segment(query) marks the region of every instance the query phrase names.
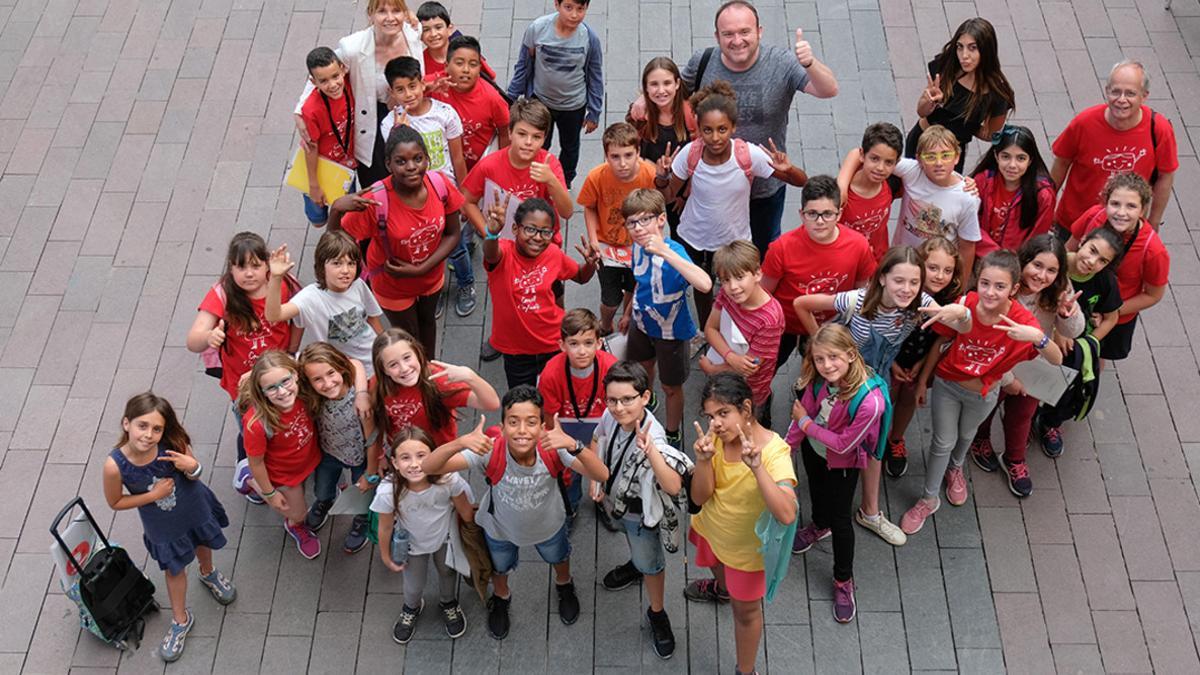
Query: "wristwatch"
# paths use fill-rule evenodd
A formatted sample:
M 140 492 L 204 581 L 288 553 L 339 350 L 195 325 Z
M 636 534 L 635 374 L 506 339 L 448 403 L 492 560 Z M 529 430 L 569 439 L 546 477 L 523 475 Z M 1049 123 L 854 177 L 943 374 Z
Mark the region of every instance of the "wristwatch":
M 573 457 L 577 457 L 585 448 L 585 445 L 580 441 L 576 439 L 574 449 L 568 449 L 568 453 Z

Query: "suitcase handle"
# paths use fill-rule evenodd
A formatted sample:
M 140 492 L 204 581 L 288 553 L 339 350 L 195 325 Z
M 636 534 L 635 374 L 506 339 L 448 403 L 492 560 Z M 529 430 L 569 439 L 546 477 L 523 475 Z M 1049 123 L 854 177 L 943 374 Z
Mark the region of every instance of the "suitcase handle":
M 61 549 L 82 576 L 84 567 L 75 557 L 74 553 L 67 547 L 59 532 L 59 527 L 64 518 L 77 506 L 81 509 L 105 548 L 111 548 L 109 541 L 87 507 L 82 497 L 77 496 L 66 505 L 62 509 L 55 518 L 51 525 L 49 530 Z

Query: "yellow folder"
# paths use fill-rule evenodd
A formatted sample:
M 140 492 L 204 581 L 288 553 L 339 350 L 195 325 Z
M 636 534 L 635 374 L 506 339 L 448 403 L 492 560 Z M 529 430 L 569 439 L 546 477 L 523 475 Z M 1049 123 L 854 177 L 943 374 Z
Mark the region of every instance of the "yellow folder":
M 317 178 L 328 203 L 346 194 L 352 185 L 356 175 L 354 170 L 320 156 L 318 162 Z M 309 192 L 310 186 L 305 157 L 304 148 L 298 148 L 293 158 L 285 179 L 285 184 L 295 188 L 306 194 Z

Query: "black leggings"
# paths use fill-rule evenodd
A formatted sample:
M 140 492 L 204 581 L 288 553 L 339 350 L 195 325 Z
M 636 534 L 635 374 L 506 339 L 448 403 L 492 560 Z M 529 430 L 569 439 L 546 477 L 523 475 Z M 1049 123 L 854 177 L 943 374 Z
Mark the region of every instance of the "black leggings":
M 816 454 L 809 441 L 805 439 L 802 443 L 802 457 L 808 481 L 811 498 L 813 523 L 818 527 L 832 529 L 834 561 L 834 578 L 838 581 L 845 581 L 853 578 L 854 532 L 851 517 L 854 496 L 859 480 L 859 469 L 829 469 L 825 459 Z
M 440 290 L 436 293 L 417 297 L 414 303 L 407 309 L 399 311 L 384 309 L 383 311 L 391 327 L 400 328 L 408 332 L 421 343 L 424 348 L 427 360 L 437 358 L 436 346 L 437 342 L 437 333 L 436 306 Z

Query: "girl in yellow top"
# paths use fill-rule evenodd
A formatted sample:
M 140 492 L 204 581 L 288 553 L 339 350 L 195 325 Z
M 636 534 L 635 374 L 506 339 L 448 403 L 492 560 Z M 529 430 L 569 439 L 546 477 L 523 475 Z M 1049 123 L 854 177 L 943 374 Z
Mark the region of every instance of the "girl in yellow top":
M 690 488 L 691 500 L 702 508 L 692 519 L 688 538 L 696 548 L 696 564 L 711 568 L 714 578 L 694 581 L 685 590 L 685 597 L 695 601 L 724 602 L 732 600 L 738 673 L 753 673 L 763 626 L 762 600 L 766 589 L 766 576 L 755 524 L 765 509 L 786 526 L 798 517 L 794 490 L 796 478 L 787 444 L 778 434 L 758 423 L 754 413 L 751 389 L 743 376 L 728 372 L 712 375 L 702 390 L 702 411 L 709 420 L 707 433 L 695 423 L 698 438 L 694 445 L 696 464 Z

